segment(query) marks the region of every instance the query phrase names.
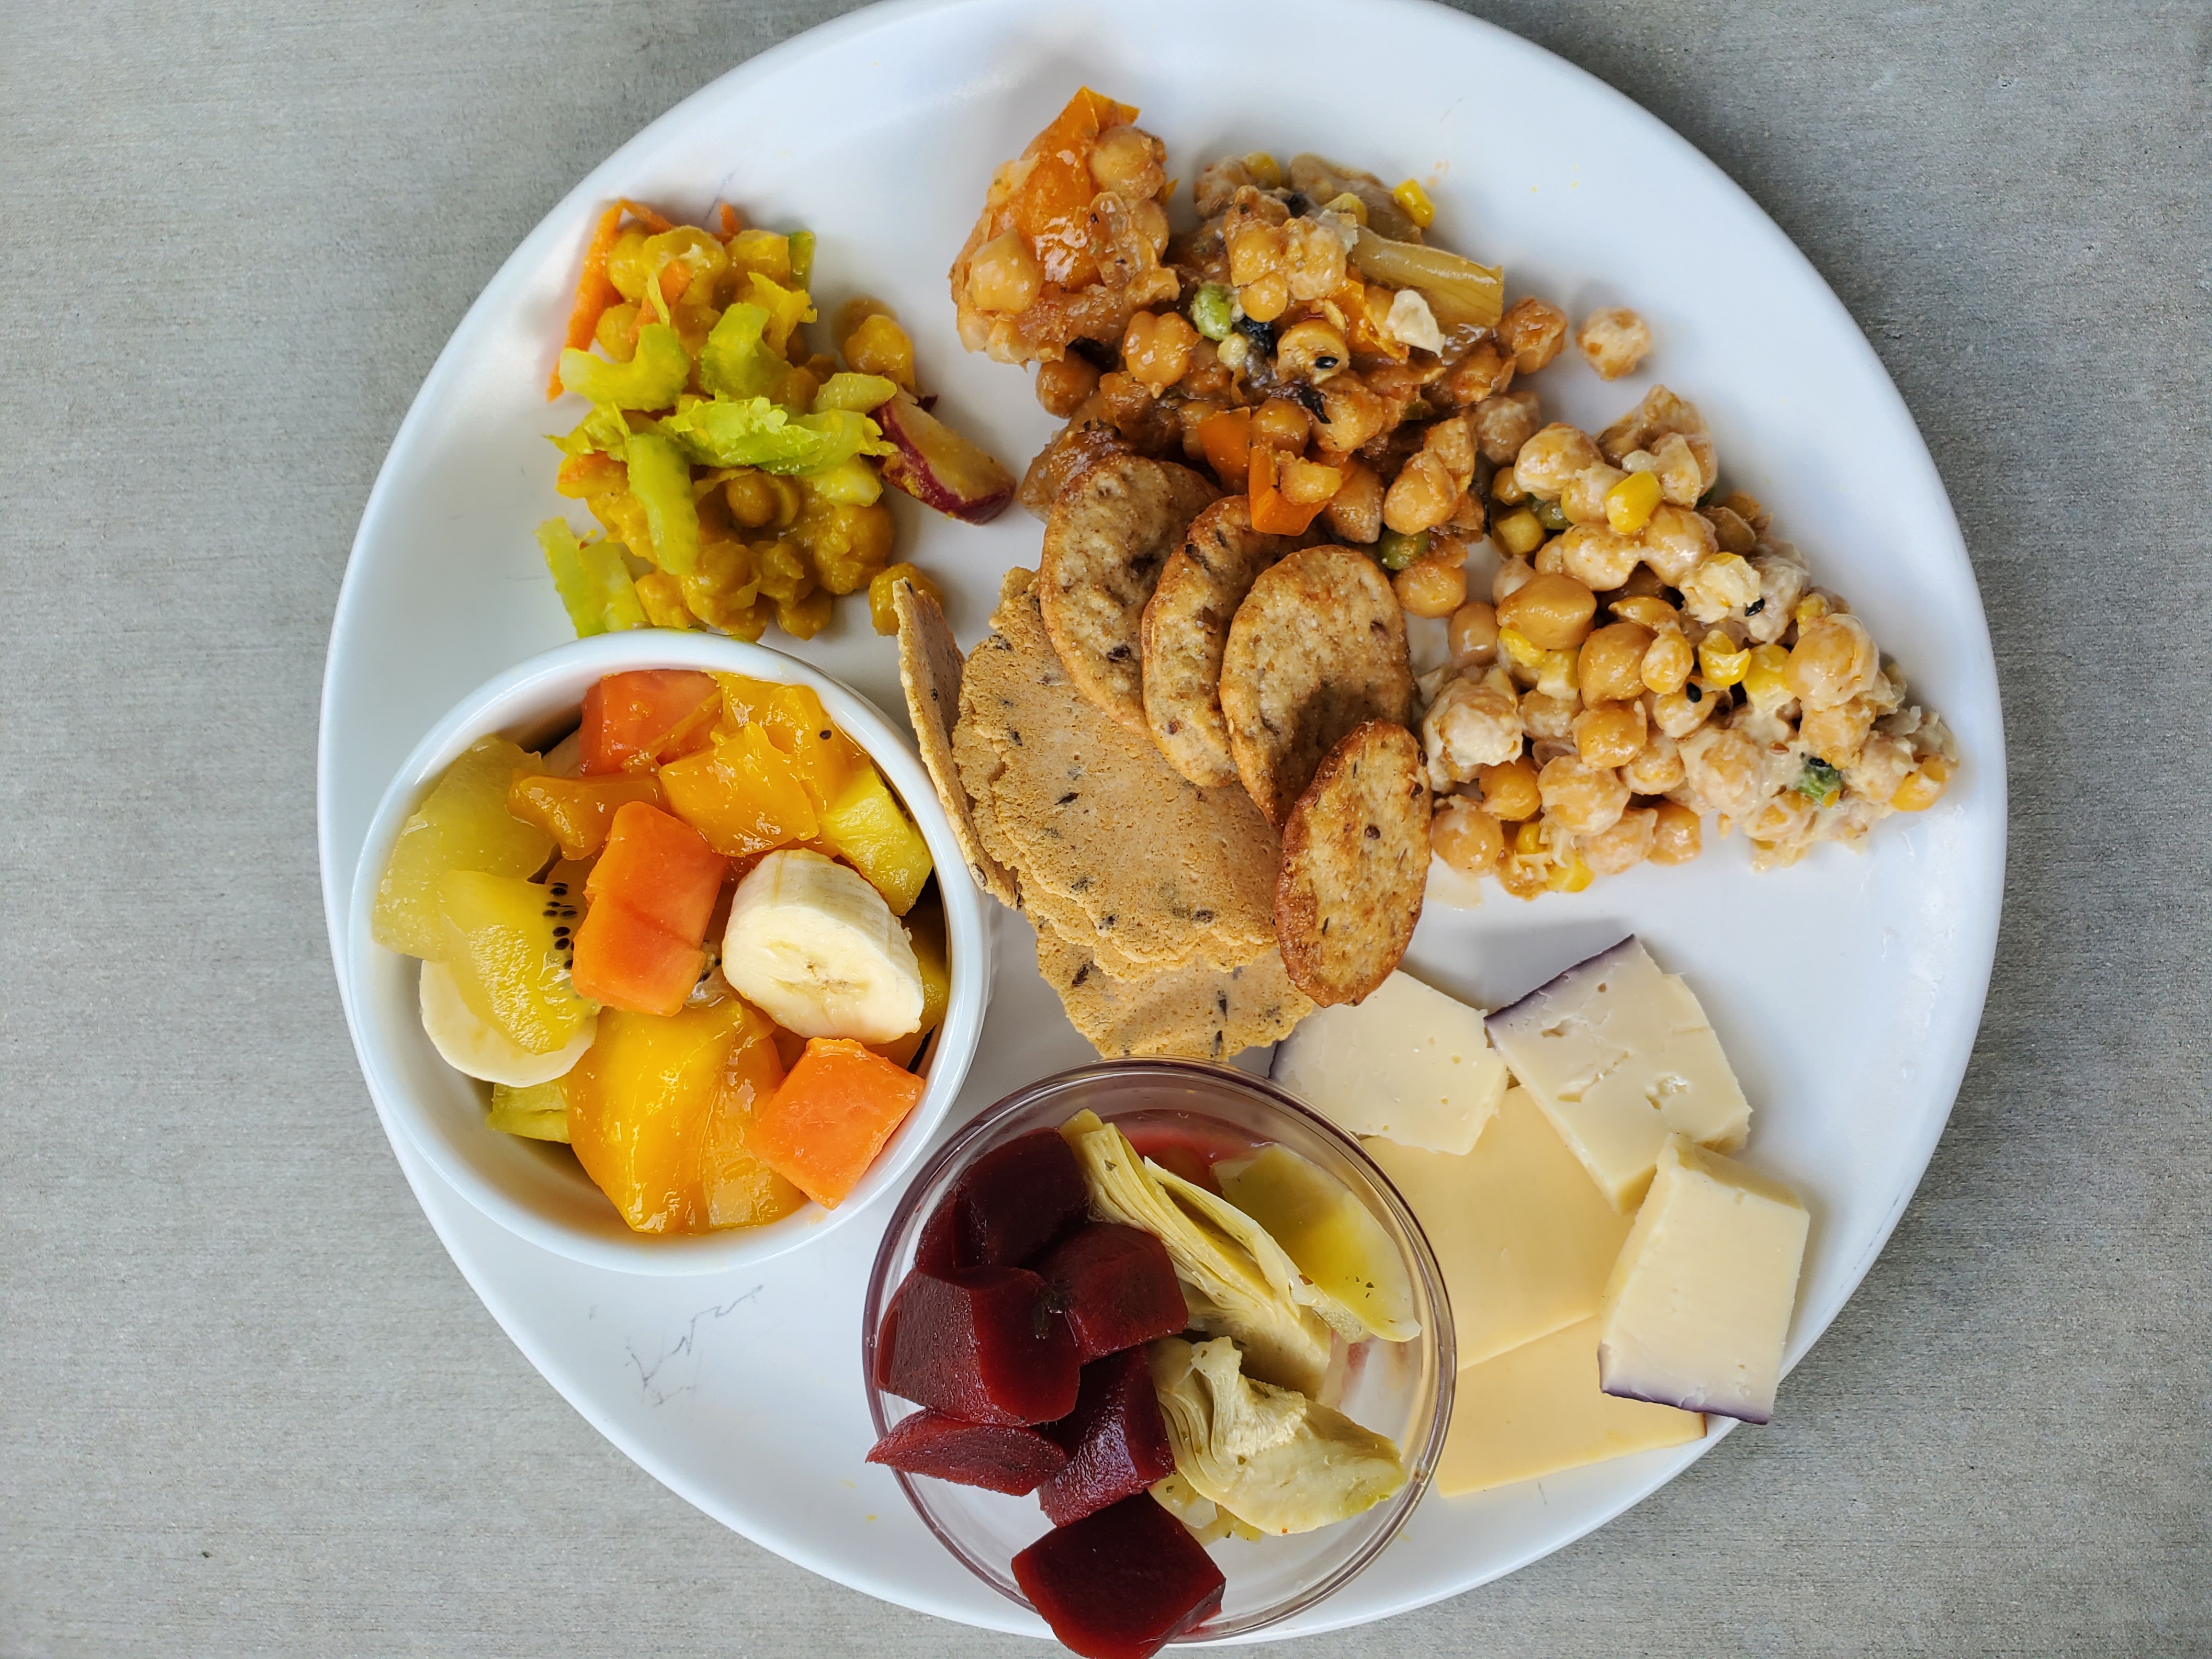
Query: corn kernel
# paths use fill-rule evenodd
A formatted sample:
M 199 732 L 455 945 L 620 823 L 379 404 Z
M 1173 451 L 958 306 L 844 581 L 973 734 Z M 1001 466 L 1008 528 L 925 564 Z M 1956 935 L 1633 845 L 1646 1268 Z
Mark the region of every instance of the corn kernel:
M 1920 768 L 1904 780 L 1889 804 L 1899 811 L 1917 812 L 1933 805 L 1942 795 L 1952 773 L 1949 763 L 1938 756 L 1930 756 L 1922 763 Z
M 1632 472 L 1612 487 L 1603 500 L 1607 523 L 1616 533 L 1632 536 L 1646 526 L 1662 498 L 1662 489 L 1656 475 L 1648 472 Z
M 1365 227 L 1369 222 L 1369 210 L 1364 199 L 1351 192 L 1343 192 L 1326 204 L 1327 210 L 1340 212 L 1353 219 L 1359 226 Z
M 1595 879 L 1594 874 L 1577 850 L 1571 851 L 1566 862 L 1556 864 L 1547 878 L 1545 884 L 1549 890 L 1575 893 L 1586 890 Z
M 1574 701 L 1577 696 L 1577 652 L 1562 649 L 1545 652 L 1538 666 L 1539 680 L 1537 690 L 1545 696 L 1565 701 Z
M 689 629 L 695 620 L 683 602 L 681 587 L 678 579 L 664 572 L 655 571 L 636 579 L 635 585 L 639 599 L 650 623 L 657 628 Z
M 1546 539 L 1544 529 L 1534 513 L 1523 508 L 1500 518 L 1492 527 L 1492 539 L 1513 557 L 1527 557 Z
M 1435 218 L 1434 204 L 1423 186 L 1415 179 L 1408 178 L 1399 184 L 1392 191 L 1392 196 L 1418 228 L 1425 230 L 1431 227 Z
M 1507 657 L 1524 668 L 1534 670 L 1540 669 L 1548 653 L 1517 629 L 1509 627 L 1499 629 L 1498 639 L 1499 647 Z
M 1709 633 L 1698 647 L 1698 660 L 1705 679 L 1717 686 L 1732 686 L 1743 680 L 1747 671 L 1752 653 L 1740 647 L 1726 634 L 1716 629 Z
M 1540 817 L 1528 819 L 1519 825 L 1515 835 L 1515 848 L 1516 854 L 1525 857 L 1540 856 L 1545 852 L 1546 840 L 1545 832 Z
M 1245 167 L 1251 173 L 1255 183 L 1264 189 L 1278 188 L 1282 183 L 1282 173 L 1279 164 L 1271 154 L 1262 151 L 1250 153 L 1243 157 Z
M 1785 678 L 1790 651 L 1777 644 L 1769 643 L 1754 647 L 1749 653 L 1741 681 L 1752 705 L 1765 713 L 1790 701 L 1792 696 Z
M 1819 594 L 1808 594 L 1799 601 L 1793 613 L 1793 619 L 1801 629 L 1831 614 L 1832 608 L 1826 598 Z

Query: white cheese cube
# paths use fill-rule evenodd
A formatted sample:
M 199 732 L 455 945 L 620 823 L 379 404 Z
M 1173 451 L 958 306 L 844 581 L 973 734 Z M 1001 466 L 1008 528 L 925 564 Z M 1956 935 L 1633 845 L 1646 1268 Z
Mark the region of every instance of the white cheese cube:
M 1507 1068 L 1485 1031 L 1482 1012 L 1397 971 L 1361 1003 L 1323 1008 L 1308 1016 L 1277 1048 L 1270 1078 L 1351 1134 L 1384 1137 L 1402 1145 L 1456 1154 L 1468 1152 L 1492 1117 L 1508 1085 Z
M 1804 1206 L 1790 1188 L 1678 1134 L 1668 1138 L 1650 1190 L 1607 1282 L 1600 1314 L 1599 1368 L 1607 1394 L 1765 1423 L 1771 1418 L 1809 1222 Z
M 1463 1369 L 1596 1314 L 1609 1273 L 1632 1224 L 1597 1188 L 1525 1089 L 1511 1088 L 1470 1153 L 1458 1156 L 1407 1148 L 1376 1138 L 1364 1146 L 1413 1209 L 1440 1264 L 1454 1317 L 1459 1366 Z
M 1741 1146 L 1747 1135 L 1751 1109 L 1701 1006 L 1681 979 L 1662 973 L 1634 936 L 1571 968 L 1486 1021 L 1490 1034 L 1517 1081 L 1527 1086 L 1594 1179 L 1623 1214 L 1633 1212 L 1649 1182 L 1662 1144 L 1674 1132 L 1725 1152 Z
M 1447 1497 L 1477 1492 L 1640 1451 L 1673 1446 L 1700 1438 L 1706 1425 L 1698 1413 L 1611 1397 L 1598 1389 L 1595 1320 L 1585 1320 L 1457 1373 L 1453 1415 L 1436 1476 L 1436 1488 Z

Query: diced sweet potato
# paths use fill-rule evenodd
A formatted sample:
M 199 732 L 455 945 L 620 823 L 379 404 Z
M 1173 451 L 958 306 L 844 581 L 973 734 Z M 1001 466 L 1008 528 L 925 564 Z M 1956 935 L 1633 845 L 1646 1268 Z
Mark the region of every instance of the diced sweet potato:
M 994 1267 L 934 1273 L 919 1267 L 906 1278 L 886 1315 L 876 1355 L 877 1385 L 888 1392 L 972 1422 L 1031 1424 L 1055 1421 L 1073 1410 L 1079 1391 L 1079 1370 L 1073 1338 L 1046 1303 L 1044 1285 L 1036 1275 L 1017 1268 Z
M 892 1425 L 868 1454 L 867 1462 L 1017 1497 L 1034 1492 L 1040 1482 L 1060 1473 L 1068 1462 L 1066 1452 L 1042 1432 L 1028 1425 L 970 1423 L 934 1410 L 923 1409 Z
M 1146 1352 L 1141 1348 L 1130 1348 L 1084 1366 L 1075 1411 L 1043 1431 L 1066 1454 L 1065 1467 L 1047 1475 L 1037 1491 L 1042 1508 L 1055 1526 L 1065 1526 L 1146 1490 L 1176 1470 L 1173 1447 L 1155 1391 Z
M 1224 1575 L 1184 1526 L 1147 1494 L 1138 1494 L 1048 1533 L 1013 1558 L 1012 1568 L 1018 1584 L 1062 1644 L 1085 1659 L 1147 1659 L 1168 1642 L 1198 1626 L 1218 1609 L 1225 1586 Z
M 1032 1263 L 1067 1320 L 1082 1364 L 1183 1330 L 1189 1322 L 1185 1302 L 1166 1248 L 1157 1237 L 1137 1228 L 1110 1223 L 1095 1223 L 1079 1229 Z
M 984 1153 L 964 1170 L 925 1225 L 918 1251 L 918 1265 L 933 1269 L 1019 1265 L 1088 1212 L 1088 1194 L 1079 1164 L 1058 1132 L 1048 1127 L 1019 1137 Z

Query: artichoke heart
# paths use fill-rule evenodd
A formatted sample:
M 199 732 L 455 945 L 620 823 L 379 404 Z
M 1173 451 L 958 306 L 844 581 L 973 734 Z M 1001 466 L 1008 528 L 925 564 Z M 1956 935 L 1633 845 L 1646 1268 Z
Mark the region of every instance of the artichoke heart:
M 1400 1492 L 1407 1478 L 1395 1443 L 1300 1394 L 1244 1377 L 1236 1344 L 1224 1338 L 1194 1345 L 1179 1338 L 1165 1338 L 1149 1346 L 1148 1360 L 1181 1476 L 1200 1496 L 1266 1532 L 1280 1535 L 1309 1531 L 1355 1516 Z
M 1401 1253 L 1384 1227 L 1345 1183 L 1315 1163 L 1277 1143 L 1245 1158 L 1218 1163 L 1213 1171 L 1230 1202 L 1249 1217 L 1285 1252 L 1303 1276 L 1356 1322 L 1346 1340 L 1356 1341 L 1369 1334 L 1393 1343 L 1411 1340 L 1420 1334 L 1412 1281 Z M 1325 1305 L 1322 1316 L 1336 1322 Z
M 1332 1326 L 1292 1291 L 1304 1280 L 1285 1254 L 1269 1244 L 1277 1262 L 1273 1273 L 1263 1269 L 1245 1241 L 1218 1224 L 1218 1211 L 1186 1208 L 1170 1191 L 1200 1191 L 1141 1158 L 1121 1130 L 1085 1110 L 1069 1120 L 1061 1131 L 1083 1167 L 1093 1212 L 1097 1217 L 1149 1231 L 1162 1240 L 1176 1268 L 1194 1326 L 1212 1334 L 1236 1339 L 1254 1376 L 1306 1393 L 1320 1391 L 1332 1354 Z M 1206 1199 L 1255 1233 L 1260 1231 L 1239 1212 L 1206 1193 Z

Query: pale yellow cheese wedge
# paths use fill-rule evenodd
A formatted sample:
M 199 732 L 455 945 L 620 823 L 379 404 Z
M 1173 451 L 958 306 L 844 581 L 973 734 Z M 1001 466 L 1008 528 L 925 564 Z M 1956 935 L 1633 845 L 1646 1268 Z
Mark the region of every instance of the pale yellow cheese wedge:
M 1618 1213 L 1526 1090 L 1510 1089 L 1470 1152 L 1463 1156 L 1416 1150 L 1377 1138 L 1363 1144 L 1412 1208 L 1439 1261 L 1454 1316 L 1459 1364 L 1462 1369 L 1595 1315 L 1632 1219 Z
M 1437 1488 L 1447 1497 L 1474 1492 L 1638 1452 L 1679 1445 L 1702 1437 L 1705 1419 L 1698 1413 L 1607 1395 L 1598 1388 L 1597 1321 L 1578 1322 L 1459 1373 L 1452 1420 L 1436 1478 Z

